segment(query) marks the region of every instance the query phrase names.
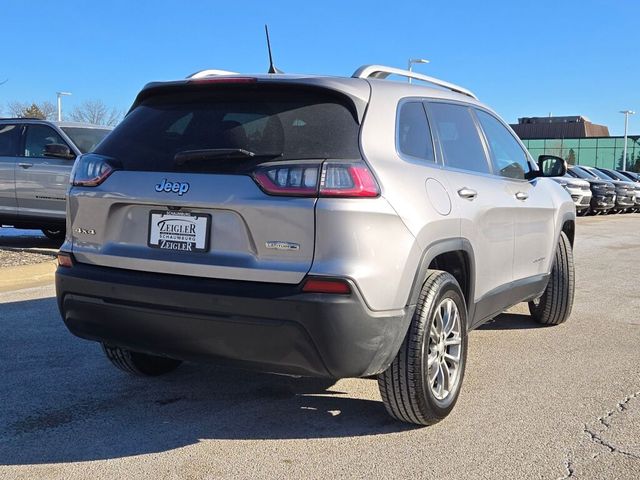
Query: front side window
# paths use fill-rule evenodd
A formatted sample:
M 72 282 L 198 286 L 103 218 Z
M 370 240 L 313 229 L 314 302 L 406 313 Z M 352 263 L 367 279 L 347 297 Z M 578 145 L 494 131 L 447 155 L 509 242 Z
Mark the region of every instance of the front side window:
M 16 125 L 10 125 L 4 124 L 0 126 L 0 156 L 16 156 L 17 154 L 19 139 L 20 135 L 19 134 L 20 128 Z
M 484 173 L 490 173 L 490 169 L 478 130 L 469 110 L 466 106 L 442 103 L 430 103 L 429 108 L 432 118 L 432 122 L 437 133 L 446 166 L 473 172 Z
M 59 144 L 66 145 L 66 143 L 58 133 L 50 127 L 45 125 L 30 125 L 27 129 L 24 156 L 27 157 L 45 157 L 45 146 L 52 144 Z
M 494 117 L 486 112 L 480 110 L 476 110 L 477 116 L 488 142 L 495 173 L 504 177 L 518 179 L 525 179 L 525 174 L 529 172 L 530 168 L 526 154 L 510 132 Z
M 402 105 L 399 112 L 397 137 L 398 141 L 398 148 L 401 153 L 414 157 L 426 160 L 430 162 L 434 162 L 434 151 L 427 117 L 422 102 L 407 102 Z

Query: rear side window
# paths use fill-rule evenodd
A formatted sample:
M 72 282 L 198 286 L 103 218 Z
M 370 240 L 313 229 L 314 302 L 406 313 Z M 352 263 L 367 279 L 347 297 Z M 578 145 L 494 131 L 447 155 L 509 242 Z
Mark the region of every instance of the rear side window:
M 359 126 L 354 113 L 347 101 L 329 92 L 277 88 L 269 86 L 243 88 L 218 87 L 203 91 L 186 91 L 152 97 L 137 106 L 98 147 L 94 152 L 113 158 L 126 170 L 151 171 L 188 171 L 201 172 L 231 171 L 248 162 L 308 159 L 351 159 L 360 158 L 358 139 Z M 237 155 L 201 159 L 196 162 L 180 164 L 174 160 L 175 154 L 196 150 L 211 150 L 215 149 L 241 150 L 253 153 L 253 157 Z
M 58 133 L 50 127 L 43 125 L 30 125 L 27 127 L 24 156 L 27 157 L 45 157 L 45 149 L 46 145 L 55 144 L 59 144 L 66 145 L 66 143 Z
M 0 156 L 16 156 L 17 154 L 20 135 L 19 136 L 20 128 L 16 125 L 1 124 L 0 127 Z
M 432 116 L 433 127 L 437 132 L 445 164 L 450 167 L 480 173 L 491 173 L 480 137 L 469 108 L 459 105 L 440 103 L 429 103 L 429 109 Z
M 434 151 L 427 116 L 422 102 L 406 102 L 400 108 L 398 119 L 398 127 L 397 136 L 398 148 L 401 153 L 414 157 L 426 160 L 430 162 L 434 162 Z
M 495 117 L 481 110 L 475 110 L 488 142 L 490 150 L 495 173 L 501 176 L 516 179 L 525 179 L 525 174 L 529 172 L 530 168 L 527 157 L 523 149 L 510 132 Z

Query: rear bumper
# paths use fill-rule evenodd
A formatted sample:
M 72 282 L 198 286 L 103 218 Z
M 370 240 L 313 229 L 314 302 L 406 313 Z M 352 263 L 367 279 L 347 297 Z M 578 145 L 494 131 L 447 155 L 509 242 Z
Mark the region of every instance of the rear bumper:
M 198 278 L 75 264 L 72 268 L 59 267 L 56 273 L 56 286 L 58 305 L 65 323 L 71 332 L 80 337 L 149 353 L 196 361 L 208 360 L 278 373 L 339 378 L 365 376 L 383 371 L 393 359 L 404 337 L 412 313 L 411 309 L 388 312 L 369 311 L 354 284 L 350 295 L 307 294 L 301 292 L 301 286 Z

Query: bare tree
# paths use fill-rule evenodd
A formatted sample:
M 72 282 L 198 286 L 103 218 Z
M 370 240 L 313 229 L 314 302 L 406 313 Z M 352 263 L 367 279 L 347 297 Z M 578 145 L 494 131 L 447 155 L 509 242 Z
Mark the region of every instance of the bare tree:
M 86 100 L 79 106 L 75 107 L 70 114 L 70 118 L 75 121 L 90 123 L 99 125 L 114 126 L 119 122 L 123 113 L 115 108 L 109 108 L 103 101 L 96 99 L 93 100 Z
M 56 108 L 53 103 L 48 101 L 38 102 L 30 102 L 32 103 L 25 102 L 11 101 L 6 105 L 10 116 L 17 117 L 40 118 L 40 119 L 53 120 L 56 118 Z

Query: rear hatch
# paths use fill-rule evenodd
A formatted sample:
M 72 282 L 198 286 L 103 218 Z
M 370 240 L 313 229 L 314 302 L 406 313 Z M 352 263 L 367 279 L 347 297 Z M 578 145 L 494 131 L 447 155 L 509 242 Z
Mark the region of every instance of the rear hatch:
M 360 159 L 359 144 L 360 100 L 335 90 L 308 85 L 236 78 L 202 82 L 181 82 L 143 91 L 125 119 L 99 146 L 95 152 L 79 157 L 74 168 L 69 203 L 72 251 L 77 262 L 144 271 L 241 280 L 298 283 L 310 269 L 313 258 L 315 233 L 314 210 L 323 165 L 335 161 L 349 163 Z

